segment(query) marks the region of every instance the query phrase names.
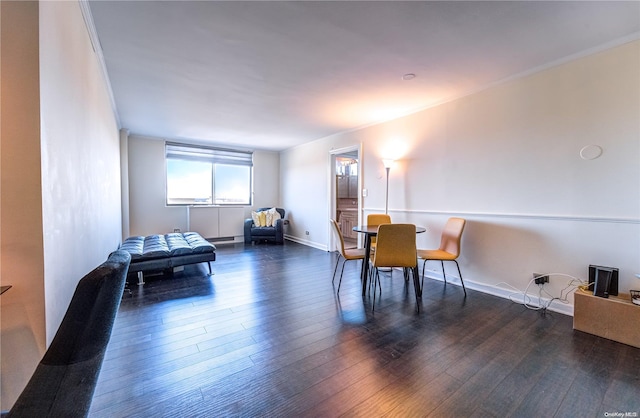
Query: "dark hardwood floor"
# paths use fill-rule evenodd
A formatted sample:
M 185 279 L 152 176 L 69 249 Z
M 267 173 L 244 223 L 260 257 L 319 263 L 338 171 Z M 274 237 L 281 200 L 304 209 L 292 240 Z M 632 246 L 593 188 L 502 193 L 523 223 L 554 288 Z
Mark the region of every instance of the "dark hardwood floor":
M 336 255 L 286 241 L 285 245 L 220 245 L 210 278 L 206 265 L 187 266 L 183 272 L 150 278 L 144 287 L 132 286 L 133 294 L 123 298 L 91 407 L 91 417 L 194 417 L 255 416 L 282 417 L 607 417 L 606 413 L 640 414 L 640 349 L 572 330 L 572 318 L 549 311 L 544 315 L 504 299 L 469 290 L 465 300 L 461 287 L 427 279 L 418 314 L 412 284 L 407 288 L 399 270 L 389 280 L 387 272 L 382 279 L 382 296 L 372 313 L 372 300 L 361 296 L 358 262 L 347 263 L 339 298 L 331 281 Z

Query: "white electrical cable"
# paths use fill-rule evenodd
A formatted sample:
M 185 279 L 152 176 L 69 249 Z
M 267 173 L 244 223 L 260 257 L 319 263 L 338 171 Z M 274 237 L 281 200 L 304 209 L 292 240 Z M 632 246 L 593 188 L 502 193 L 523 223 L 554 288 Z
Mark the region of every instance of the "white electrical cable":
M 494 287 L 498 287 L 501 285 L 505 285 L 510 287 L 515 290 L 514 292 L 507 296 L 512 302 L 522 304 L 526 304 L 525 299 L 528 299 L 528 296 L 525 295 L 523 291 L 520 290 L 508 283 L 504 282 L 500 282 L 492 286 Z M 522 295 L 522 301 L 515 300 L 514 301 L 513 296 L 518 294 Z
M 547 273 L 543 274 L 539 274 L 531 279 L 524 291 L 520 290 L 506 282 L 499 282 L 492 287 L 498 287 L 502 284 L 509 286 L 516 291 L 508 296 L 508 297 L 512 302 L 519 303 L 529 309 L 538 311 L 539 310 L 546 311 L 554 301 L 567 304 L 568 302 L 569 304 L 568 295 L 581 286 L 587 285 L 588 283 L 571 275 L 563 273 Z M 543 277 L 550 277 L 552 276 L 558 276 L 567 277 L 572 279 L 568 281 L 567 286 L 560 291 L 560 296 L 556 297 L 549 293 L 544 287 L 544 283 L 540 287 L 538 293 L 538 306 L 531 305 L 532 297 L 528 295 L 531 285 L 535 283 L 536 279 Z M 543 303 L 542 296 L 543 291 L 550 298 L 547 303 Z M 522 296 L 522 301 L 514 300 L 513 296 L 517 294 Z

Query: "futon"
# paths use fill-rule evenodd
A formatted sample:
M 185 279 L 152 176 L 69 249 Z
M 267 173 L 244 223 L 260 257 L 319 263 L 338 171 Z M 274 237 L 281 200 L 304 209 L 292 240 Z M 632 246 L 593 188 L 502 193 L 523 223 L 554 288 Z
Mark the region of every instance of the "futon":
M 137 273 L 138 279 L 138 284 L 144 284 L 143 272 L 162 270 L 185 265 L 208 262 L 209 274 L 212 274 L 210 262 L 216 260 L 216 247 L 196 232 L 186 232 L 184 233 L 174 233 L 144 236 L 133 236 L 126 239 L 119 248 L 131 254 L 131 261 L 129 269 L 129 273 Z

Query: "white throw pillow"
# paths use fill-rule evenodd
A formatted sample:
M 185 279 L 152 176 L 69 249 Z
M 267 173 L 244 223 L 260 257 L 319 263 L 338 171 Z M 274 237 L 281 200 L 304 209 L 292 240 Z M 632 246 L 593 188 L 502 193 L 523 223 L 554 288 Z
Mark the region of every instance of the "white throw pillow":
M 254 225 L 257 227 L 261 226 L 260 218 L 260 214 L 258 212 L 252 211 L 252 213 L 251 214 Z
M 265 211 L 266 217 L 266 224 L 265 226 L 269 227 L 273 226 L 273 214 L 270 209 L 269 211 Z
M 281 218 L 280 214 L 281 213 L 277 211 L 276 208 L 272 208 L 267 211 L 267 219 L 269 219 L 269 215 L 271 215 L 271 224 L 270 222 L 269 226 L 276 226 L 276 221 Z

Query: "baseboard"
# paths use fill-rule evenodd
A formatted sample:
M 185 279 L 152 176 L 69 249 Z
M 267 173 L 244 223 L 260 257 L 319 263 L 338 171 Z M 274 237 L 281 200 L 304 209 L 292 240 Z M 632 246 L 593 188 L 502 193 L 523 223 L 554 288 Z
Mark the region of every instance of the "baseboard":
M 289 235 L 284 234 L 284 238 L 287 240 L 315 248 L 320 250 L 327 251 L 328 251 L 327 245 L 323 245 L 312 241 L 302 239 Z
M 504 288 L 493 285 L 488 285 L 483 283 L 479 283 L 469 279 L 465 278 L 465 288 L 511 300 L 515 303 L 521 303 L 516 301 L 513 296 L 521 294 L 510 288 Z M 549 306 L 547 310 L 556 312 L 570 316 L 573 316 L 574 305 L 562 303 L 554 300 Z M 425 271 L 425 277 L 444 282 L 442 273 L 435 271 Z M 460 277 L 447 273 L 447 283 L 451 283 L 461 287 Z M 535 307 L 539 307 L 538 302 L 538 298 L 536 295 L 532 300 L 528 301 L 527 305 Z M 550 300 L 549 298 L 541 298 L 542 304 L 546 306 Z
M 243 243 L 244 241 L 244 236 L 231 236 L 227 237 L 220 237 L 206 238 L 207 241 L 215 245 L 216 244 L 226 244 Z

